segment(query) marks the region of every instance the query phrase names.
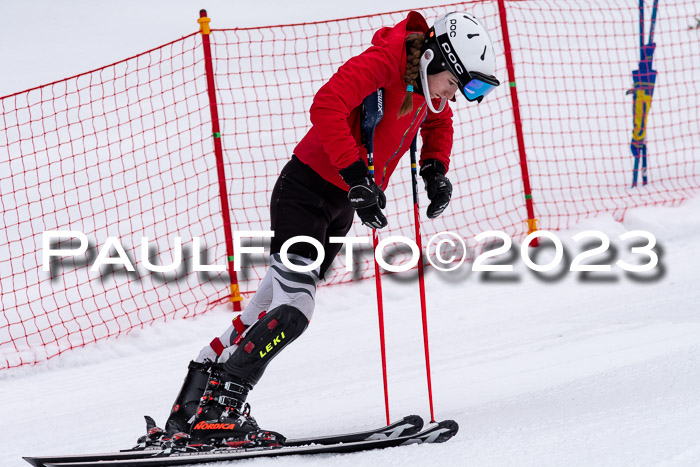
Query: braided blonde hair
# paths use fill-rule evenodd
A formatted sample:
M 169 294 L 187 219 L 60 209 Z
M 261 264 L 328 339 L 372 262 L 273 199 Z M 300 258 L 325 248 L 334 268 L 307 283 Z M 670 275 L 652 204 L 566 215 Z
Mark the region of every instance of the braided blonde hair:
M 406 94 L 398 113 L 399 118 L 405 116 L 413 110 L 413 90 L 416 86 L 420 68 L 420 61 L 422 46 L 425 39 L 425 34 L 421 33 L 413 33 L 406 37 L 407 51 L 407 62 L 405 74 L 403 78 L 407 88 Z

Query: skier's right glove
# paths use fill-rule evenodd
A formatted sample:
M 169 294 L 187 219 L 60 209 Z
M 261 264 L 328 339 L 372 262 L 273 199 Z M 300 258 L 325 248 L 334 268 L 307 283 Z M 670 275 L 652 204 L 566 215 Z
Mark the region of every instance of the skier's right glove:
M 351 204 L 355 209 L 363 224 L 374 229 L 380 229 L 387 226 L 387 220 L 381 210 L 386 207 L 386 197 L 381 189 L 370 176 L 367 166 L 364 161 L 359 160 L 338 172 L 349 187 L 348 198 Z

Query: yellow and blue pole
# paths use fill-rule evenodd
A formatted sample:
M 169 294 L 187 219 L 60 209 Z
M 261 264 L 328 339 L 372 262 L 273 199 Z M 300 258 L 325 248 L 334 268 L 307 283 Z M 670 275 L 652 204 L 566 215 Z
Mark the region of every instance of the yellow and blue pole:
M 647 173 L 647 151 L 646 138 L 647 120 L 652 100 L 657 71 L 652 69 L 652 63 L 655 46 L 653 35 L 658 7 L 658 0 L 654 0 L 649 39 L 648 44 L 644 44 L 644 0 L 639 0 L 640 22 L 640 60 L 638 69 L 632 72 L 633 80 L 633 88 L 627 92 L 634 95 L 633 105 L 634 125 L 630 147 L 634 160 L 632 188 L 637 186 L 641 163 L 642 184 L 646 185 L 648 180 Z

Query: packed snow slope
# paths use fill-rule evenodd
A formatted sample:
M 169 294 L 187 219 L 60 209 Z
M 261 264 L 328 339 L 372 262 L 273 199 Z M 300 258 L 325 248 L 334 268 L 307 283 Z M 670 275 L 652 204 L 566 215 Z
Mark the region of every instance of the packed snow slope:
M 700 465 L 700 397 L 700 369 L 699 262 L 700 198 L 677 208 L 645 208 L 629 212 L 622 224 L 604 216 L 558 234 L 570 254 L 580 250 L 570 237 L 591 228 L 606 233 L 617 248 L 616 256 L 630 262 L 645 262 L 616 237 L 628 231 L 643 229 L 657 236 L 660 262 L 655 269 L 634 279 L 613 265 L 611 273 L 592 273 L 586 280 L 562 267 L 539 279 L 518 260 L 513 273 L 496 273 L 489 281 L 465 264 L 461 272 L 441 273 L 429 268 L 427 285 L 432 371 L 436 417 L 456 419 L 461 432 L 445 445 L 415 446 L 357 454 L 284 459 L 285 465 L 516 465 Z M 231 312 L 224 308 L 195 319 L 155 326 L 68 353 L 45 364 L 2 372 L 0 406 L 4 424 L 0 465 L 22 465 L 21 456 L 110 450 L 128 446 L 146 429 L 141 416 L 148 413 L 163 423 L 183 378 L 188 361 L 229 323 Z M 318 289 L 316 313 L 306 333 L 275 360 L 249 398 L 255 416 L 262 425 L 294 437 L 369 428 L 385 421 L 373 280 L 359 283 Z M 384 278 L 390 406 L 393 419 L 415 412 L 429 419 L 417 285 L 415 278 Z M 554 249 L 544 246 L 537 263 L 548 263 Z M 241 465 L 279 465 L 276 460 L 255 460 Z
M 457 437 L 443 445 L 404 447 L 366 453 L 239 462 L 246 466 L 286 465 L 339 466 L 378 465 L 558 466 L 700 465 L 700 285 L 700 198 L 676 208 L 648 208 L 629 211 L 621 223 L 605 215 L 558 234 L 570 256 L 556 270 L 539 278 L 515 257 L 515 272 L 485 275 L 470 271 L 471 262 L 453 274 L 427 270 L 427 291 L 435 417 L 455 419 L 461 427 Z M 163 424 L 180 386 L 189 359 L 226 328 L 232 316 L 226 307 L 194 319 L 161 324 L 67 353 L 44 364 L 0 372 L 0 411 L 3 427 L 0 439 L 0 466 L 26 466 L 21 456 L 107 451 L 130 446 L 144 430 L 143 414 L 150 414 Z M 91 69 L 142 51 L 196 30 L 197 9 L 205 6 L 220 27 L 256 25 L 365 14 L 444 2 L 313 2 L 313 9 L 278 0 L 258 9 L 213 0 L 197 5 L 181 0 L 130 2 L 57 2 L 1 3 L 0 12 L 6 23 L 0 32 L 2 47 L 2 95 Z M 384 423 L 384 405 L 373 280 L 319 289 L 316 313 L 306 333 L 275 360 L 249 399 L 259 424 L 292 437 L 369 428 Z M 383 278 L 391 419 L 414 413 L 429 419 L 417 281 L 412 274 Z M 643 229 L 657 236 L 660 264 L 650 273 L 629 275 L 615 266 L 610 273 L 593 273 L 585 278 L 564 268 L 582 248 L 570 239 L 579 232 L 592 229 L 606 232 L 617 251 L 594 258 L 597 262 L 644 262 L 618 236 L 628 231 Z M 548 263 L 553 249 L 544 247 L 537 263 Z

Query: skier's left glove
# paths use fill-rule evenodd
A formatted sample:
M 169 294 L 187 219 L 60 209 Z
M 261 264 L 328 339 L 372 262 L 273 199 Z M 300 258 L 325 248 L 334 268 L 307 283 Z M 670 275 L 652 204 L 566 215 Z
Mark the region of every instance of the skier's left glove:
M 431 202 L 427 209 L 427 214 L 428 218 L 433 219 L 439 216 L 446 208 L 450 202 L 452 191 L 452 184 L 446 176 L 446 169 L 442 162 L 435 159 L 426 159 L 421 166 L 420 174 L 423 178 L 428 197 Z
M 381 189 L 370 176 L 367 165 L 364 161 L 359 160 L 338 172 L 349 187 L 348 198 L 351 204 L 355 209 L 363 224 L 374 229 L 380 229 L 387 226 L 387 220 L 381 210 L 385 208 L 386 204 L 386 197 Z

